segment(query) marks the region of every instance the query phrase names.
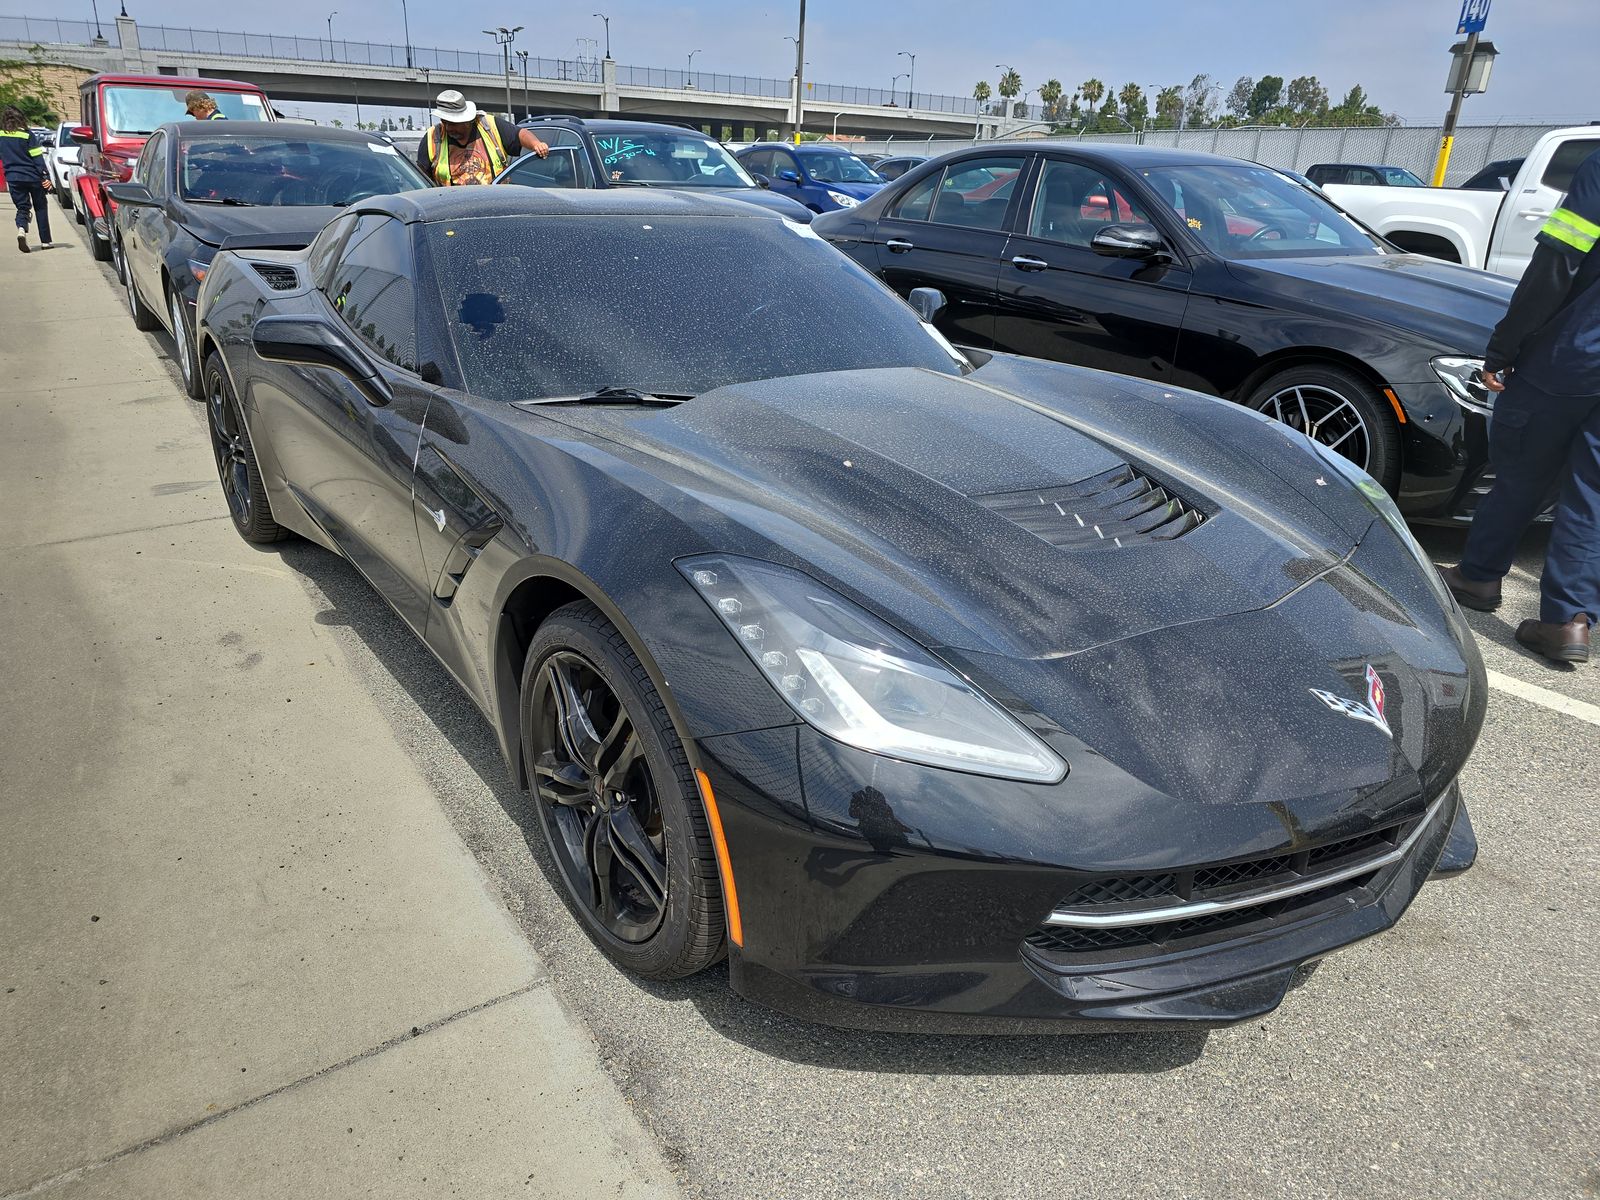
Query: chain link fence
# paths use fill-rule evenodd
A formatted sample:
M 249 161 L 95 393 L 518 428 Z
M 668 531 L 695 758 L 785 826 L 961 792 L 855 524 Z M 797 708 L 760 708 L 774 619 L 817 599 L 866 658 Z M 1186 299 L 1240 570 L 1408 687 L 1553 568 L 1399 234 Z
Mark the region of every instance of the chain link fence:
M 73 44 L 80 45 L 115 46 L 119 45 L 117 28 L 114 21 L 101 26 L 91 21 L 64 20 L 52 18 L 0 17 L 0 41 L 26 45 Z
M 1347 162 L 1406 167 L 1425 180 L 1430 180 L 1442 133 L 1437 125 L 1339 128 L 1244 128 L 1220 130 L 1150 130 L 1140 134 L 1095 134 L 1065 139 L 1088 144 L 1143 144 L 1219 154 L 1300 172 L 1317 163 Z M 1456 186 L 1491 162 L 1526 156 L 1538 139 L 1557 124 L 1505 124 L 1458 127 L 1445 185 Z M 975 144 L 971 139 L 896 139 L 850 143 L 853 151 L 895 154 L 934 154 Z

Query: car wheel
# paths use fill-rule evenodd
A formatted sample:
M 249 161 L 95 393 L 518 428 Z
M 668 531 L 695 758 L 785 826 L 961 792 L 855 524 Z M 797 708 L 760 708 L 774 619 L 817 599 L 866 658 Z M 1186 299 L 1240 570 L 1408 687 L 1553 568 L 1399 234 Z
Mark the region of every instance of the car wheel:
M 581 601 L 558 610 L 541 625 L 528 652 L 523 673 L 521 714 L 525 763 L 541 825 L 565 890 L 565 899 L 593 941 L 622 967 L 650 979 L 673 979 L 692 974 L 717 961 L 724 949 L 724 912 L 715 856 L 696 782 L 684 748 L 647 673 L 621 633 L 591 604 Z
M 114 256 L 110 237 L 102 237 L 95 232 L 94 223 L 91 219 L 88 223 L 90 246 L 92 257 L 97 261 L 112 263 Z
M 1388 404 L 1371 384 L 1353 372 L 1333 365 L 1311 365 L 1292 368 L 1269 378 L 1251 393 L 1247 405 L 1284 423 L 1351 460 L 1392 493 L 1398 483 L 1400 467 L 1400 442 L 1398 426 Z
M 197 360 L 195 341 L 181 293 L 169 287 L 167 291 L 169 312 L 176 355 L 186 394 L 193 399 L 201 399 L 206 395 Z
M 119 238 L 114 246 L 115 266 L 123 281 L 128 306 L 136 329 L 143 331 L 152 331 L 160 328 L 159 320 L 140 298 L 127 263 L 124 249 Z
M 204 378 L 211 438 L 220 480 L 236 530 L 247 542 L 262 544 L 280 541 L 289 536 L 289 532 L 274 521 L 240 406 L 219 356 L 213 353 L 207 360 Z
M 54 189 L 58 205 L 65 210 L 69 210 L 73 207 L 70 197 L 70 189 L 64 186 L 58 186 Z

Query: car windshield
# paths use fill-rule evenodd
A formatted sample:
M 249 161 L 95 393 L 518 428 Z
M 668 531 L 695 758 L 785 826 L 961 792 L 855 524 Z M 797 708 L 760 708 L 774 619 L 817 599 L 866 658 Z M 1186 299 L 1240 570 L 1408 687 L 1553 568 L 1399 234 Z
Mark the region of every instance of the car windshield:
M 1386 166 L 1380 169 L 1389 186 L 1426 187 L 1425 183 L 1413 173 L 1406 169 Z
M 427 181 L 391 144 L 365 141 L 331 142 L 292 136 L 231 136 L 189 138 L 181 142 L 179 191 L 184 200 L 287 206 L 343 206 L 369 197 L 428 187 Z
M 702 187 L 727 188 L 753 188 L 758 185 L 722 145 L 696 133 L 664 130 L 596 135 L 594 139 L 606 176 L 613 182 L 677 188 Z
M 801 151 L 800 155 L 807 172 L 815 181 L 825 183 L 864 183 L 875 184 L 884 182 L 883 178 L 853 154 L 832 151 L 824 152 L 809 152 Z
M 695 395 L 723 385 L 777 377 L 880 367 L 920 367 L 951 375 L 960 372 L 952 351 L 876 279 L 803 226 L 780 218 L 647 215 L 525 215 L 432 222 L 423 228 L 444 317 L 468 391 L 490 399 L 509 401 L 583 395 L 612 385 L 671 395 Z
M 148 135 L 164 123 L 189 119 L 185 106 L 185 98 L 191 89 L 187 87 L 169 88 L 130 85 L 106 87 L 103 94 L 107 126 L 113 133 L 125 135 Z M 231 120 L 252 121 L 266 120 L 261 96 L 257 94 L 207 90 L 223 116 Z
M 1271 168 L 1242 164 L 1208 163 L 1143 169 L 1142 174 L 1154 191 L 1201 242 L 1221 257 L 1229 259 L 1381 254 L 1380 245 L 1318 194 L 1292 182 Z

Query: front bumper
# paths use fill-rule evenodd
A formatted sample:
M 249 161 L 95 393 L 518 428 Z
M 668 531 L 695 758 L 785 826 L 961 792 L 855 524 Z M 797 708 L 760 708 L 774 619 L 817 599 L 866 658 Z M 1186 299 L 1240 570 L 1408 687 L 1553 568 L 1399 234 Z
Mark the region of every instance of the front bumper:
M 1470 821 L 1455 785 L 1447 789 L 1404 857 L 1378 871 L 1255 922 L 1133 953 L 1059 953 L 1034 945 L 1041 922 L 1079 877 L 1064 868 L 930 845 L 923 831 L 900 822 L 886 798 L 912 769 L 835 745 L 806 729 L 791 727 L 702 740 L 698 748 L 718 798 L 738 885 L 746 945 L 730 949 L 730 983 L 741 995 L 802 1019 L 856 1029 L 969 1034 L 1100 1031 L 1145 1026 L 1219 1027 L 1267 1014 L 1280 1003 L 1305 964 L 1392 926 L 1431 874 L 1464 871 L 1476 853 Z M 995 801 L 996 782 L 926 770 L 930 792 L 954 778 L 949 794 L 978 812 Z

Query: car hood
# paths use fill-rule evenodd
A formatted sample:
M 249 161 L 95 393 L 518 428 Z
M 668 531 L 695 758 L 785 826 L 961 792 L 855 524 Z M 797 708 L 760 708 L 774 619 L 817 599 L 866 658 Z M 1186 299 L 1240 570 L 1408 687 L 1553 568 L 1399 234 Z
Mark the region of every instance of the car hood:
M 1268 607 L 1346 559 L 1374 517 L 1313 454 L 1270 423 L 1221 400 L 1140 385 L 1113 375 L 998 358 L 966 379 L 910 368 L 820 374 L 724 387 L 668 410 L 562 407 L 539 411 L 605 438 L 645 470 L 627 472 L 650 498 L 693 527 L 708 550 L 748 554 L 797 567 L 838 588 L 928 644 L 1044 661 L 1138 634 Z M 1103 501 L 1072 497 L 1089 480 L 1131 471 L 1165 488 L 1202 519 L 1182 535 L 1157 541 L 1141 536 Z
M 1229 261 L 1226 268 L 1237 280 L 1279 296 L 1289 304 L 1308 305 L 1324 311 L 1342 311 L 1410 333 L 1444 350 L 1481 355 L 1496 324 L 1503 318 L 1516 282 L 1483 271 L 1419 255 L 1393 254 Z
M 845 182 L 839 183 L 826 183 L 819 180 L 814 180 L 812 185 L 833 190 L 860 200 L 864 200 L 872 196 L 882 189 L 886 185 L 879 183 Z
M 815 214 L 802 204 L 788 197 L 772 193 L 763 188 L 710 188 L 698 187 L 683 191 L 696 195 L 711 195 L 729 198 L 758 206 L 769 211 L 773 211 L 801 223 L 809 223 Z
M 332 206 L 290 206 L 268 205 L 249 207 L 186 203 L 183 207 L 183 226 L 199 240 L 217 247 L 225 238 L 242 236 L 281 238 L 281 247 L 290 248 L 309 244 L 326 224 L 343 209 Z

